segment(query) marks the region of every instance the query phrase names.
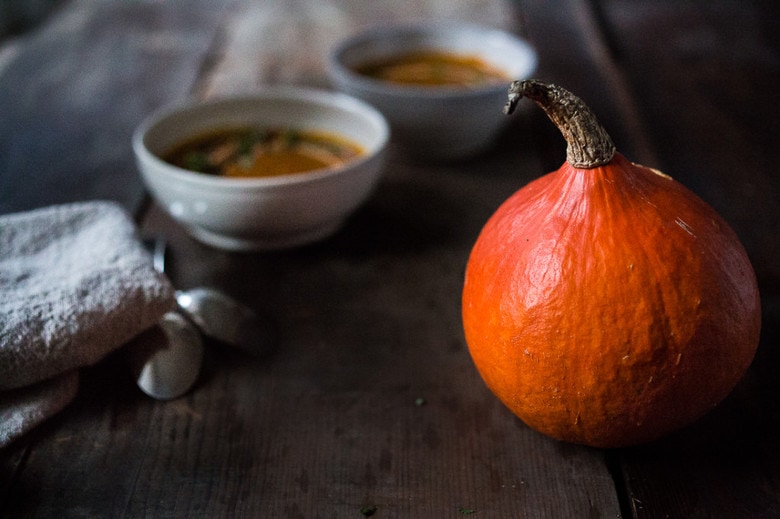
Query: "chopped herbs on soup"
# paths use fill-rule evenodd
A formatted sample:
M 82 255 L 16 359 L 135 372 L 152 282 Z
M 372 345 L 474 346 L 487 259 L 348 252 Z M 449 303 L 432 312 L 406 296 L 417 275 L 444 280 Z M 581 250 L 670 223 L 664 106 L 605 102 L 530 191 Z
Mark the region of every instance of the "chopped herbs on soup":
M 323 132 L 276 128 L 265 129 L 249 128 L 230 128 L 216 131 L 192 138 L 179 144 L 162 157 L 165 161 L 182 168 L 202 173 L 232 177 L 264 177 L 300 173 L 322 168 L 337 166 L 364 153 L 360 146 L 339 136 Z
M 395 83 L 413 86 L 452 86 L 473 88 L 492 84 L 509 82 L 510 78 L 505 72 L 487 63 L 479 57 L 439 51 L 420 51 L 397 55 L 392 57 L 363 64 L 355 69 L 359 73 L 373 78 Z

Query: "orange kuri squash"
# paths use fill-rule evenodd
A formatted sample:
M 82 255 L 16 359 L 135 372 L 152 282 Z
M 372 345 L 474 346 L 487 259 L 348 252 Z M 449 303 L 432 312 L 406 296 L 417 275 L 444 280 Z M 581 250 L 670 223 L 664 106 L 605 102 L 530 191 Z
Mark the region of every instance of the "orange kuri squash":
M 462 315 L 466 340 L 473 360 L 488 388 L 513 412 L 533 429 L 561 440 L 598 447 L 619 447 L 651 441 L 694 422 L 723 400 L 732 391 L 753 360 L 760 334 L 760 302 L 754 270 L 737 236 L 717 212 L 680 183 L 658 171 L 632 163 L 616 151 L 612 141 L 584 102 L 563 88 L 533 80 L 512 83 L 506 111 L 510 113 L 523 96 L 537 102 L 568 140 L 567 161 L 557 170 L 526 185 L 501 205 L 483 228 L 468 259 L 462 297 Z

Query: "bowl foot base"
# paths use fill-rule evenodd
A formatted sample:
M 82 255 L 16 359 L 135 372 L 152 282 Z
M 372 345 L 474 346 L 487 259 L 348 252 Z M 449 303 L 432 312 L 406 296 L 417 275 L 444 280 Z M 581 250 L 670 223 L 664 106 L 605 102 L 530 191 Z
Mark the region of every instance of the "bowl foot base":
M 342 221 L 338 221 L 313 229 L 305 230 L 296 234 L 286 234 L 278 236 L 270 236 L 240 237 L 221 234 L 198 227 L 189 228 L 188 231 L 193 238 L 206 245 L 224 250 L 242 252 L 267 251 L 284 249 L 301 246 L 320 241 L 334 234 L 341 227 Z

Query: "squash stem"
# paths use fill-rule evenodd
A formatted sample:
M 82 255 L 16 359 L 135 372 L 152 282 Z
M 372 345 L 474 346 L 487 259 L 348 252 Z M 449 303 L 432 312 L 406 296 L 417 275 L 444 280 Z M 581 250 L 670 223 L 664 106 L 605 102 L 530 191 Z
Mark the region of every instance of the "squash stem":
M 610 162 L 616 151 L 613 142 L 593 113 L 582 100 L 564 88 L 536 80 L 527 80 L 523 81 L 514 81 L 509 88 L 509 99 L 504 109 L 505 113 L 512 114 L 521 98 L 526 97 L 532 100 L 541 107 L 563 135 L 567 143 L 567 161 L 574 167 L 588 169 L 604 165 Z

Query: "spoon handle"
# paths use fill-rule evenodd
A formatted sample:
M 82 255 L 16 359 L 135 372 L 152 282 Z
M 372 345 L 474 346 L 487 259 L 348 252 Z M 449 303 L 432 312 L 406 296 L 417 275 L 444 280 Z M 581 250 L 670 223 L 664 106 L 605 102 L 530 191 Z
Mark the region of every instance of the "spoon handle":
M 156 236 L 156 237 L 143 240 L 143 242 L 146 247 L 152 254 L 153 267 L 157 271 L 161 273 L 165 272 L 167 246 L 166 241 L 162 236 Z

